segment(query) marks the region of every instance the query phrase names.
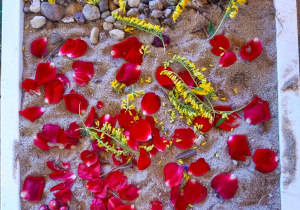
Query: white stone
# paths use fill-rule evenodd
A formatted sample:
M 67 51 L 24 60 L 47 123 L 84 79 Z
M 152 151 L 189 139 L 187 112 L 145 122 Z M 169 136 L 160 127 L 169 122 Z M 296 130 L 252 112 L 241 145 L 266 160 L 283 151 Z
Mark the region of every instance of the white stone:
M 30 23 L 32 27 L 32 28 L 36 28 L 37 29 L 43 27 L 46 23 L 46 18 L 43 16 L 35 16 L 30 22 Z
M 120 40 L 124 39 L 125 35 L 125 32 L 121 30 L 117 29 L 112 29 L 114 30 L 109 31 L 110 36 L 114 39 L 116 40 Z
M 33 0 L 30 6 L 30 11 L 36 13 L 40 12 L 41 10 L 41 4 L 40 0 Z
M 90 38 L 91 44 L 92 44 L 96 45 L 98 43 L 99 39 L 99 35 L 100 31 L 98 27 L 94 27 L 91 31 Z
M 141 3 L 141 0 L 128 0 L 128 5 L 133 8 L 137 8 L 140 3 Z
M 107 16 L 109 17 L 105 18 L 105 22 L 112 23 L 116 22 L 115 21 L 114 17 L 112 16 Z
M 101 14 L 101 18 L 104 19 L 108 17 L 108 15 L 109 17 L 111 13 L 109 12 L 111 11 L 106 11 Z
M 71 23 L 75 22 L 75 18 L 74 20 L 73 16 L 69 17 L 67 17 L 62 19 L 62 22 L 65 23 Z
M 123 30 L 125 27 L 125 25 L 117 21 L 114 23 L 114 26 L 118 29 L 119 29 Z
M 82 13 L 83 11 L 83 14 L 87 20 L 95 20 L 100 18 L 100 11 L 98 7 L 97 6 L 89 5 L 91 4 L 86 4 L 84 7 Z
M 104 22 L 103 25 L 103 29 L 107 31 L 109 31 L 113 29 L 113 24 L 112 23 Z

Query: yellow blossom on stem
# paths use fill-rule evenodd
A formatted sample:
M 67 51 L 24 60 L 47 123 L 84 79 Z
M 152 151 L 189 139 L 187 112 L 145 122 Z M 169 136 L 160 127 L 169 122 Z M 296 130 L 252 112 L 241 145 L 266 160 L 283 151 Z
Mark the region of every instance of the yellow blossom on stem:
M 176 21 L 179 16 L 180 16 L 182 12 L 186 7 L 187 3 L 191 0 L 180 0 L 176 7 L 172 17 L 174 22 Z
M 88 0 L 87 3 L 93 5 L 99 4 L 98 3 L 102 0 Z M 47 0 L 50 1 L 54 1 L 55 3 L 55 0 Z

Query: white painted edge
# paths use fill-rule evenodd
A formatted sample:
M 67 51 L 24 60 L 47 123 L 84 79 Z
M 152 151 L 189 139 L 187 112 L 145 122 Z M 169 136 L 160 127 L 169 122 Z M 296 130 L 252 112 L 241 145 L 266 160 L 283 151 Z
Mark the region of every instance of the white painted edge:
M 298 40 L 297 17 L 297 9 L 296 0 L 275 0 L 274 2 L 276 10 L 276 26 L 277 36 L 276 40 L 277 50 L 277 61 L 278 83 L 278 106 L 279 128 L 280 157 L 281 171 L 280 187 L 281 197 L 281 210 L 290 210 L 299 209 L 300 201 L 300 163 L 299 159 L 300 155 L 300 102 L 299 79 L 299 51 Z M 296 163 L 294 172 L 295 174 L 293 180 L 290 184 L 285 184 L 291 178 L 287 170 L 292 163 L 285 157 L 285 154 L 292 154 L 293 150 L 295 152 L 294 157 L 296 159 Z M 287 83 L 287 81 L 292 81 L 293 77 L 296 84 L 298 84 L 297 88 L 283 90 Z M 290 149 L 286 143 L 291 136 L 295 141 L 295 147 Z M 289 136 L 287 136 L 287 128 L 291 129 L 288 132 Z
M 24 2 L 21 0 L 3 0 L 2 27 L 2 37 L 1 80 L 2 78 L 1 87 L 1 209 L 6 210 L 16 210 L 20 209 L 20 178 L 19 163 L 15 162 L 14 145 L 15 141 L 19 141 L 19 113 L 21 98 L 21 85 L 23 66 L 23 55 L 22 51 L 24 14 L 23 9 Z

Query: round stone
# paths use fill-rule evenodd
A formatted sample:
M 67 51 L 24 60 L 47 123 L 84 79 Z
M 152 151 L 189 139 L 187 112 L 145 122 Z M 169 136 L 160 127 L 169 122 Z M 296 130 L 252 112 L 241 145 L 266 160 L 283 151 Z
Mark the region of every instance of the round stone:
M 149 8 L 152 10 L 162 10 L 163 9 L 163 5 L 160 0 L 152 0 L 154 1 L 150 1 L 149 4 Z
M 41 4 L 40 0 L 33 0 L 31 4 L 29 9 L 30 9 L 31 12 L 37 13 L 41 11 Z
M 105 18 L 105 22 L 112 23 L 116 22 L 115 21 L 114 17 L 112 16 L 107 16 L 109 17 Z
M 37 29 L 43 27 L 46 23 L 46 18 L 43 16 L 35 16 L 30 22 L 30 23 L 32 27 L 32 28 L 36 28 Z
M 133 8 L 131 9 L 127 12 L 127 16 L 138 17 L 140 14 L 138 9 L 137 8 Z
M 128 0 L 128 5 L 133 8 L 137 8 L 141 2 L 141 0 Z
M 104 19 L 108 17 L 108 15 L 109 17 L 111 13 L 109 12 L 111 11 L 106 11 L 101 14 L 101 18 Z
M 82 13 L 83 11 L 83 14 L 87 20 L 95 20 L 100 18 L 100 12 L 98 7 L 97 6 L 89 5 L 91 4 L 86 4 L 84 7 Z
M 56 4 L 51 4 L 48 2 L 43 2 L 41 5 L 41 13 L 48 19 L 52 21 L 58 21 L 62 20 L 64 13 L 64 7 L 60 5 Z
M 78 12 L 76 12 L 73 16 L 75 20 L 79 23 L 85 23 L 85 19 L 86 20 L 82 12 L 80 11 Z
M 114 30 L 109 31 L 110 36 L 114 39 L 116 40 L 120 40 L 124 39 L 125 35 L 125 32 L 121 30 L 117 29 L 112 29 Z
M 177 5 L 179 1 L 177 0 L 166 0 L 169 5 L 173 6 Z
M 108 0 L 101 0 L 99 4 L 100 12 L 102 13 L 108 10 L 109 8 Z
M 163 16 L 164 14 L 164 12 L 160 10 L 153 10 L 151 13 L 151 17 L 154 18 L 159 18 Z
M 54 45 L 62 41 L 62 36 L 60 34 L 56 33 L 52 33 L 50 37 L 50 42 L 53 46 Z
M 103 25 L 103 29 L 107 31 L 109 31 L 113 29 L 113 24 L 112 23 L 104 22 Z

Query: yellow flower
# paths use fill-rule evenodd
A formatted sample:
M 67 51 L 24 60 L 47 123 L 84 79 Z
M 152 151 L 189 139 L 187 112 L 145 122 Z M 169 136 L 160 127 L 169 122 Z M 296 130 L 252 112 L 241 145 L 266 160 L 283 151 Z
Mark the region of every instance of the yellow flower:
M 119 2 L 120 10 L 124 12 L 126 11 L 126 0 L 119 0 Z
M 130 33 L 134 33 L 132 32 L 136 29 L 134 27 L 126 26 L 125 25 L 124 31 Z
M 51 4 L 55 4 L 56 2 L 56 0 L 49 0 L 47 1 Z
M 134 95 L 132 94 L 127 94 L 128 99 L 132 101 L 134 101 Z
M 240 5 L 242 5 L 246 3 L 246 0 L 237 0 L 237 3 Z
M 185 8 L 187 4 L 190 0 L 180 0 L 180 1 L 176 7 L 172 17 L 174 22 L 176 21 L 179 16 L 180 16 L 182 12 Z
M 93 5 L 99 4 L 98 3 L 102 0 L 88 0 L 87 3 Z M 54 1 L 55 3 L 55 0 L 51 0 L 49 1 Z

